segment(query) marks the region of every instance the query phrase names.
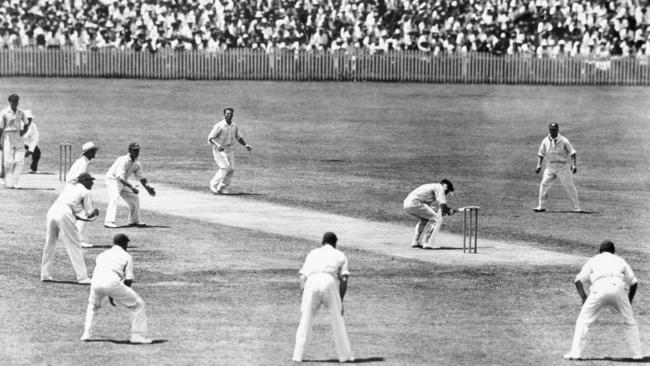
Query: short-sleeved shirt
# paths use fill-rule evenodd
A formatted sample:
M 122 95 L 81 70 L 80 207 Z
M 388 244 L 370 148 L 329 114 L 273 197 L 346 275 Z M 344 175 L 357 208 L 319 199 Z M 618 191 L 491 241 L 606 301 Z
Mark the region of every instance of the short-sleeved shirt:
M 319 248 L 313 250 L 308 254 L 302 267 L 299 272 L 301 274 L 308 278 L 311 274 L 323 273 L 330 274 L 333 278 L 337 280 L 342 276 L 349 276 L 348 261 L 344 253 L 328 244 L 324 244 Z
M 588 260 L 576 277 L 574 281 L 588 282 L 597 287 L 599 280 L 609 278 L 619 278 L 627 284 L 630 285 L 637 283 L 638 281 L 634 273 L 628 263 L 621 257 L 608 252 L 604 252 L 595 256 Z
M 113 179 L 119 178 L 123 180 L 127 180 L 132 174 L 139 180 L 145 179 L 145 178 L 140 162 L 131 160 L 130 154 L 126 154 L 117 158 L 116 160 L 106 173 L 106 178 Z
M 238 140 L 242 137 L 236 124 L 232 121 L 230 125 L 224 119 L 215 124 L 212 129 L 208 137 L 208 144 L 213 139 L 215 140 L 216 144 L 222 147 L 227 148 L 231 147 Z M 218 147 L 213 145 L 213 149 L 217 149 Z
M 133 262 L 132 256 L 119 246 L 115 244 L 112 248 L 105 251 L 98 255 L 96 259 L 96 265 L 92 276 L 93 280 L 109 278 L 116 275 L 120 281 L 134 279 Z
M 82 156 L 74 162 L 70 168 L 69 172 L 67 174 L 67 183 L 76 183 L 76 179 L 81 173 L 88 172 L 88 166 L 90 162 L 86 156 Z
M 446 204 L 445 188 L 442 184 L 438 183 L 433 183 L 431 184 L 425 184 L 420 186 L 411 192 L 407 197 L 405 201 L 413 203 L 425 203 L 430 205 L 435 201 L 439 204 Z
M 87 217 L 93 212 L 93 205 L 91 197 L 91 191 L 86 188 L 80 183 L 73 184 L 66 184 L 63 190 L 53 205 L 53 206 L 66 207 L 66 206 L 71 208 L 74 215 L 81 217 Z
M 3 132 L 21 132 L 26 120 L 24 113 L 21 109 L 17 108 L 15 112 L 11 110 L 11 107 L 7 107 L 0 112 L 2 120 L 1 121 L 0 128 L 3 129 Z
M 570 157 L 577 152 L 567 138 L 559 134 L 555 140 L 549 135 L 544 138 L 538 151 L 538 155 L 546 159 L 546 164 L 548 167 L 559 168 L 563 167 L 571 161 Z

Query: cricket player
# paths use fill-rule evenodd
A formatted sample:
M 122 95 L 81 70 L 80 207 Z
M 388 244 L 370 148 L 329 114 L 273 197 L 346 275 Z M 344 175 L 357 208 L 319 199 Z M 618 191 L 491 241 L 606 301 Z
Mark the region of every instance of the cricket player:
M 140 162 L 137 160 L 140 153 L 140 145 L 134 142 L 128 145 L 128 154 L 118 157 L 106 173 L 105 178 L 106 189 L 108 194 L 108 204 L 105 218 L 104 227 L 111 228 L 118 228 L 115 222 L 116 218 L 118 199 L 121 197 L 127 204 L 129 208 L 128 225 L 131 226 L 146 227 L 146 224 L 140 221 L 139 212 L 139 190 L 127 180 L 133 174 L 152 197 L 156 195 L 155 189 L 149 185 L 144 175 Z
M 99 215 L 99 210 L 93 207 L 90 191 L 94 183 L 94 179 L 89 173 L 82 173 L 77 178 L 77 183 L 73 185 L 66 185 L 57 199 L 47 212 L 47 229 L 45 246 L 43 252 L 41 270 L 41 281 L 52 281 L 51 270 L 55 254 L 56 240 L 61 237 L 73 266 L 79 284 L 90 284 L 84 259 L 78 230 L 75 225 L 75 220 L 91 220 Z
M 40 160 L 41 156 L 41 152 L 39 146 L 38 147 L 40 136 L 38 128 L 36 124 L 33 120 L 34 116 L 31 110 L 25 110 L 24 113 L 26 118 L 28 122 L 28 126 L 26 131 L 23 137 L 25 148 L 25 158 L 31 156 L 30 173 L 32 174 L 37 173 L 38 168 L 38 164 Z
M 233 146 L 236 140 L 249 151 L 252 151 L 252 146 L 246 143 L 240 133 L 237 125 L 232 122 L 234 112 L 234 108 L 224 108 L 224 119 L 214 125 L 208 137 L 208 143 L 212 145 L 213 151 L 213 157 L 219 169 L 210 181 L 210 189 L 215 194 L 228 194 L 227 190 L 234 172 L 235 165 L 234 154 L 232 150 Z
M 606 239 L 600 245 L 599 254 L 589 259 L 575 279 L 575 285 L 583 304 L 579 315 L 576 321 L 575 331 L 570 352 L 564 355 L 564 359 L 581 359 L 584 350 L 590 325 L 595 322 L 601 312 L 604 308 L 611 307 L 623 316 L 624 334 L 632 350 L 633 358 L 638 360 L 643 359 L 638 327 L 634 317 L 631 304 L 637 290 L 638 280 L 628 263 L 622 258 L 616 255 L 614 243 Z M 588 297 L 585 292 L 583 283 L 591 283 Z M 625 289 L 629 285 L 629 292 Z
M 571 202 L 574 212 L 581 212 L 579 204 L 578 193 L 574 183 L 572 174 L 577 174 L 577 152 L 567 138 L 559 134 L 559 126 L 556 122 L 549 125 L 549 135 L 544 138 L 538 151 L 538 161 L 535 172 L 538 173 L 542 170 L 542 162 L 546 158 L 546 164 L 539 190 L 538 206 L 534 208 L 534 212 L 542 212 L 546 211 L 547 194 L 552 185 L 554 180 L 558 178 L 563 186 Z
M 405 199 L 403 203 L 404 210 L 409 214 L 419 219 L 415 227 L 415 235 L 411 247 L 416 248 L 433 249 L 435 240 L 443 221 L 442 215 L 452 215 L 458 211 L 447 206 L 446 196 L 454 191 L 453 184 L 447 179 L 443 179 L 438 183 L 424 184 L 412 191 Z
M 67 174 L 68 179 L 67 184 L 73 185 L 76 184 L 78 176 L 83 173 L 88 173 L 88 167 L 92 159 L 95 158 L 98 148 L 92 141 L 82 144 L 82 152 L 81 157 L 74 162 L 70 168 L 69 172 Z M 81 241 L 82 248 L 89 248 L 94 246 L 88 242 L 86 226 L 86 222 L 82 220 L 77 220 L 76 225 L 78 229 Z
M 343 319 L 343 309 L 342 302 L 346 292 L 349 274 L 347 257 L 342 252 L 336 249 L 337 237 L 333 232 L 326 232 L 323 237 L 321 248 L 312 250 L 308 255 L 300 271 L 300 283 L 302 291 L 301 318 L 296 334 L 296 341 L 292 360 L 300 362 L 304 359 L 305 347 L 311 332 L 314 317 L 318 309 L 323 305 L 329 312 L 330 321 L 333 331 L 336 351 L 340 362 L 354 361 L 353 355 Z
M 108 297 L 110 302 L 114 307 L 116 302 L 130 310 L 131 324 L 131 331 L 130 342 L 138 344 L 149 344 L 153 341 L 147 338 L 147 319 L 144 300 L 131 288 L 134 278 L 134 268 L 132 256 L 127 251 L 129 239 L 124 233 L 114 235 L 112 248 L 105 251 L 97 256 L 95 268 L 93 274 L 85 320 L 84 330 L 81 341 L 90 341 L 92 334 L 92 324 L 95 313 L 100 309 L 104 298 Z
M 18 108 L 19 102 L 19 96 L 16 94 L 11 94 L 8 99 L 10 105 L 0 112 L 1 119 L 0 124 L 0 135 L 2 135 L 3 159 L 5 175 L 5 185 L 9 188 L 18 188 L 18 184 L 23 167 L 25 154 L 23 136 L 29 126 L 26 119 L 24 112 Z

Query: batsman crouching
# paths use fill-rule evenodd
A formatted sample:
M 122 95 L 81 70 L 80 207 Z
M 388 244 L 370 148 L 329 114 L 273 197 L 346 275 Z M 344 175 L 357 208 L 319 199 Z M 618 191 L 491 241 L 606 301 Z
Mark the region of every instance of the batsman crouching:
M 93 319 L 96 312 L 101 306 L 103 299 L 108 297 L 111 304 L 115 307 L 115 303 L 123 305 L 130 310 L 131 323 L 131 332 L 130 343 L 147 344 L 152 343 L 151 339 L 146 338 L 147 330 L 147 318 L 145 310 L 145 304 L 141 297 L 130 287 L 134 279 L 133 262 L 131 255 L 127 253 L 129 238 L 124 234 L 120 233 L 115 235 L 113 239 L 114 246 L 97 256 L 91 284 L 83 334 L 80 340 L 85 341 L 91 340 L 91 331 Z
M 458 211 L 447 206 L 446 196 L 454 191 L 453 184 L 447 179 L 443 179 L 438 183 L 424 184 L 412 191 L 405 199 L 403 203 L 404 210 L 409 214 L 419 219 L 415 227 L 415 234 L 411 247 L 416 248 L 433 249 L 435 240 L 443 221 L 443 215 L 452 215 Z
M 300 282 L 302 290 L 301 318 L 296 334 L 296 340 L 292 360 L 300 362 L 304 359 L 305 347 L 311 332 L 314 316 L 322 304 L 329 312 L 330 322 L 332 327 L 337 355 L 340 362 L 354 361 L 353 355 L 343 319 L 343 310 L 342 301 L 347 289 L 347 282 L 349 274 L 347 258 L 342 252 L 336 249 L 337 239 L 336 235 L 330 231 L 324 234 L 321 247 L 313 250 L 307 256 L 304 264 L 300 271 Z

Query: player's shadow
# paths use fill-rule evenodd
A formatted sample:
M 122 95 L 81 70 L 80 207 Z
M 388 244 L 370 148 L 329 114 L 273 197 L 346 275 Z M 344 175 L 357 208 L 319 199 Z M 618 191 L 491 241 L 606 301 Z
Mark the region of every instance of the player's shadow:
M 45 280 L 40 282 L 47 284 L 47 283 L 52 284 L 68 284 L 80 286 L 89 286 L 86 284 L 81 284 L 76 281 L 62 280 Z
M 366 358 L 355 358 L 355 360 L 350 362 L 346 362 L 346 364 L 351 363 L 361 363 L 378 362 L 382 362 L 386 360 L 382 357 L 370 357 Z M 301 362 L 308 363 L 339 363 L 339 359 L 326 359 L 322 360 L 304 360 Z
M 21 188 L 17 188 L 14 190 L 22 191 L 26 191 L 30 190 L 37 191 L 54 191 L 57 189 L 53 188 L 48 188 L 30 187 L 19 187 Z
M 113 247 L 113 245 L 93 245 L 92 247 L 84 248 L 82 249 L 109 249 Z M 128 248 L 129 250 L 136 249 L 139 247 L 135 245 L 129 245 Z
M 220 194 L 222 196 L 260 196 L 263 194 L 259 193 L 240 192 L 232 192 L 234 193 Z M 219 196 L 219 194 L 216 195 Z
M 128 340 L 105 339 L 104 339 L 91 339 L 84 342 L 92 342 L 90 343 L 99 342 L 103 342 L 107 343 L 120 344 L 136 346 L 144 346 L 158 344 L 166 343 L 168 341 L 164 339 L 157 339 L 153 340 L 151 344 L 142 344 L 132 343 Z
M 552 213 L 572 214 L 596 214 L 596 212 L 592 211 L 587 211 L 583 210 L 579 211 L 567 210 L 548 210 L 545 212 Z
M 636 363 L 646 363 L 650 362 L 650 356 L 646 356 L 641 359 L 634 359 L 630 357 L 610 357 L 606 356 L 604 357 L 596 357 L 582 358 L 578 360 L 572 360 L 575 361 L 606 361 L 615 362 Z
M 462 248 L 457 247 L 453 247 L 439 246 L 441 247 L 423 248 L 417 248 L 427 251 L 436 251 L 453 250 L 458 250 L 462 251 L 464 249 Z
M 139 226 L 131 225 L 125 224 L 127 225 L 120 225 L 114 228 L 109 228 L 105 227 L 103 228 L 110 229 L 148 229 L 167 228 L 171 228 L 171 226 L 159 225 L 149 225 Z

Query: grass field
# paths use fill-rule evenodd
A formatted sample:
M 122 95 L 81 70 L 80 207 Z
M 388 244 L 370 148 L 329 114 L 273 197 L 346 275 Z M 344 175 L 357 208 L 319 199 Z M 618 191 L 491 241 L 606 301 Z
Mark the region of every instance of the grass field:
M 546 249 L 591 255 L 597 242 L 610 237 L 632 263 L 642 283 L 635 306 L 644 344 L 648 343 L 648 301 L 643 284 L 648 282 L 648 227 L 650 112 L 648 88 L 604 88 L 385 84 L 156 81 L 4 78 L 0 94 L 20 93 L 21 107 L 33 109 L 42 136 L 43 170 L 55 171 L 59 142 L 72 142 L 77 149 L 89 139 L 102 146 L 92 171 L 101 174 L 132 140 L 141 142 L 143 166 L 152 184 L 163 182 L 187 189 L 205 190 L 215 168 L 205 137 L 225 106 L 236 108 L 235 120 L 254 149 L 252 155 L 239 148 L 232 190 L 258 193 L 257 199 L 376 220 L 411 224 L 412 220 L 401 211 L 401 200 L 417 185 L 447 177 L 455 183 L 457 193 L 450 199 L 451 206 L 481 205 L 481 237 L 526 240 Z M 65 284 L 43 285 L 37 279 L 43 240 L 45 211 L 54 198 L 51 193 L 1 190 L 1 229 L 2 320 L 8 331 L 0 340 L 9 364 L 88 365 L 109 361 L 114 364 L 207 365 L 262 365 L 289 364 L 299 305 L 296 271 L 313 243 L 151 213 L 154 220 L 173 229 L 132 230 L 138 291 L 148 303 L 152 336 L 166 342 L 142 348 L 109 342 L 79 343 L 88 289 Z M 578 267 L 487 267 L 475 269 L 402 260 L 354 250 L 348 252 L 353 271 L 350 293 L 346 300 L 346 321 L 357 358 L 370 364 L 436 365 L 515 364 L 557 365 L 568 348 L 580 302 L 571 283 Z M 578 148 L 579 170 L 576 181 L 583 208 L 594 214 L 573 214 L 561 186 L 551 189 L 549 214 L 533 214 L 540 176 L 534 174 L 537 149 L 552 119 Z M 608 316 L 593 331 L 591 353 L 621 357 L 628 351 L 619 334 L 616 317 Z M 129 326 L 123 311 L 111 310 L 98 315 L 97 336 L 119 341 L 127 338 Z M 334 358 L 328 327 L 321 318 L 308 354 L 320 362 Z M 104 242 L 108 233 L 94 224 L 90 235 Z M 460 220 L 449 219 L 442 230 L 459 232 Z M 58 263 L 59 277 L 69 276 L 68 264 Z M 93 248 L 86 257 L 89 264 L 99 251 Z

